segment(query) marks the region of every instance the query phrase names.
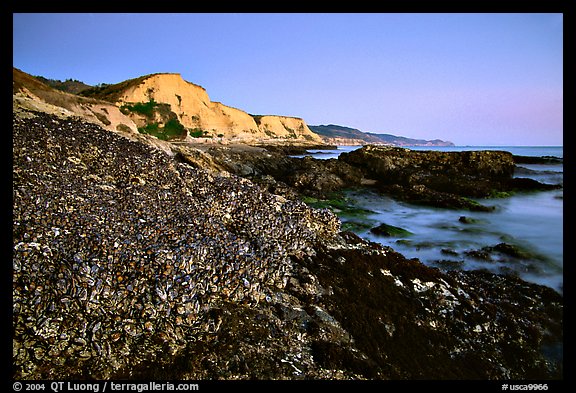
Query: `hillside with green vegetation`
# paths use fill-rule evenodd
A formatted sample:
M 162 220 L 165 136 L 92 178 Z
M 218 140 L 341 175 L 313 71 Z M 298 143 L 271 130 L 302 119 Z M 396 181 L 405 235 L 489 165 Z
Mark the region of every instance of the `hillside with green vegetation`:
M 73 94 L 78 94 L 82 92 L 92 88 L 92 86 L 75 79 L 66 79 L 65 81 L 50 79 L 40 76 L 34 76 L 39 80 L 49 86 L 57 90 L 58 90 Z

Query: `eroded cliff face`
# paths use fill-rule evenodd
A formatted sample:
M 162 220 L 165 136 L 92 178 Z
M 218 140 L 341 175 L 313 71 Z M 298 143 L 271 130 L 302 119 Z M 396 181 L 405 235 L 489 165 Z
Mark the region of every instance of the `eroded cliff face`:
M 250 140 L 273 139 L 284 139 L 298 141 L 309 141 L 322 144 L 321 138 L 310 130 L 303 119 L 283 116 L 253 116 L 241 110 L 216 102 L 211 101 L 204 88 L 184 80 L 180 74 L 154 74 L 146 78 L 139 83 L 128 87 L 121 93 L 117 102 L 119 106 L 132 103 L 146 103 L 152 100 L 158 103 L 169 104 L 172 111 L 184 127 L 193 130 L 201 130 L 210 136 L 222 136 L 226 138 Z

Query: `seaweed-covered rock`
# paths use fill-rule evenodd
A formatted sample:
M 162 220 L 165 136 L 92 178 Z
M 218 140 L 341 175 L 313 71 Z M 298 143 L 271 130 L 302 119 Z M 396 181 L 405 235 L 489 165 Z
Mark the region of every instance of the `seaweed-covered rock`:
M 455 271 L 446 274 L 422 264 L 417 260 L 408 260 L 388 248 L 379 248 L 372 244 L 372 248 L 338 249 L 321 249 L 308 265 L 309 270 L 318 276 L 319 282 L 330 293 L 322 298 L 326 308 L 354 340 L 354 347 L 347 350 L 325 344 L 320 359 L 330 365 L 346 363 L 354 366 L 354 371 L 367 378 L 408 379 L 538 379 L 561 378 L 562 366 L 560 352 L 544 355 L 542 348 L 556 348 L 562 340 L 562 297 L 550 288 L 527 283 L 517 278 L 478 271 L 467 272 Z M 340 363 L 335 362 L 336 354 L 340 354 Z
M 380 191 L 389 195 L 396 199 L 415 204 L 422 205 L 453 209 L 461 209 L 473 211 L 478 211 L 489 212 L 494 210 L 494 206 L 487 206 L 467 197 L 465 197 L 449 192 L 437 191 L 421 184 L 409 185 L 392 184 L 390 185 L 383 185 L 379 186 Z
M 413 234 L 405 229 L 387 224 L 383 223 L 379 225 L 370 229 L 370 232 L 377 235 L 387 237 L 398 237 L 409 236 Z
M 465 216 L 460 216 L 458 220 L 460 222 L 464 224 L 472 224 L 478 221 L 477 220 L 471 217 Z

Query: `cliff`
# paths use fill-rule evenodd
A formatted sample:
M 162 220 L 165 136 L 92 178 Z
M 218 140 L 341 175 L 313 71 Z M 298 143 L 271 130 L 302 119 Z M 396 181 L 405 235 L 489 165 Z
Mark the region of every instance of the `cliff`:
M 80 96 L 55 89 L 45 82 L 13 67 L 13 106 L 15 110 L 26 109 L 55 114 L 61 117 L 77 116 L 110 130 L 130 133 L 137 138 L 143 138 L 137 133 L 153 135 L 159 139 L 198 141 L 197 137 L 206 137 L 214 141 L 221 141 L 225 140 L 246 143 L 275 143 L 305 145 L 314 145 L 323 144 L 321 137 L 311 131 L 303 119 L 294 117 L 267 115 L 251 115 L 241 110 L 211 100 L 203 87 L 184 80 L 179 74 L 156 74 L 143 76 L 111 85 L 104 85 L 83 90 Z M 152 143 L 156 144 L 160 141 L 147 138 Z
M 157 111 L 152 117 L 134 112 L 130 113 L 126 112 L 136 123 L 142 125 L 148 122 L 164 122 L 170 118 L 175 118 L 186 128 L 194 132 L 200 132 L 204 136 L 250 141 L 281 139 L 292 141 L 322 143 L 321 138 L 310 130 L 303 119 L 291 117 L 277 116 L 253 116 L 241 110 L 216 102 L 211 101 L 206 90 L 200 86 L 184 80 L 179 73 L 163 73 L 145 76 L 115 85 L 111 85 L 89 94 L 111 100 L 118 106 L 127 108 L 131 105 L 138 104 L 155 103 L 167 105 L 168 113 L 163 115 Z

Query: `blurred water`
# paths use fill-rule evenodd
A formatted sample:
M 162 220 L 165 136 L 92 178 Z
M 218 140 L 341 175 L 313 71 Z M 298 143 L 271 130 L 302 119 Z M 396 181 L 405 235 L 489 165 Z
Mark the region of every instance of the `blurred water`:
M 528 281 L 549 286 L 562 293 L 563 289 L 563 189 L 550 191 L 518 193 L 508 198 L 486 199 L 476 200 L 482 204 L 496 207 L 494 212 L 472 212 L 465 210 L 444 209 L 407 204 L 373 192 L 350 191 L 346 194 L 354 204 L 374 212 L 363 218 L 342 218 L 343 222 L 360 222 L 367 225 L 367 229 L 355 229 L 356 233 L 362 237 L 391 247 L 409 258 L 418 258 L 425 264 L 443 269 L 484 269 L 497 273 L 515 274 Z M 563 165 L 532 165 L 521 165 L 530 170 L 516 175 L 552 184 L 563 183 Z M 491 261 L 471 257 L 466 252 L 494 246 L 500 243 L 508 243 L 531 255 L 528 259 L 515 258 L 505 254 L 492 254 Z M 372 234 L 368 228 L 382 223 L 396 226 L 410 231 L 414 235 L 402 237 L 383 237 Z M 506 150 L 519 155 L 547 155 L 562 157 L 562 148 L 520 148 L 510 147 Z M 462 216 L 467 218 L 467 223 L 459 221 Z M 484 150 L 477 147 L 469 150 Z
M 339 146 L 334 150 L 319 150 L 315 149 L 307 150 L 308 154 L 302 155 L 295 155 L 290 157 L 298 158 L 302 158 L 306 156 L 311 156 L 317 159 L 324 159 L 337 158 L 341 153 L 345 152 L 349 152 L 357 149 L 363 146 Z
M 455 151 L 493 150 L 508 151 L 515 155 L 526 156 L 551 156 L 563 158 L 563 146 L 404 146 L 412 150 L 420 150 Z M 328 150 L 310 149 L 306 155 L 296 155 L 292 157 L 301 158 L 307 155 L 320 159 L 325 159 L 336 158 L 343 152 L 349 152 L 360 148 L 363 146 L 337 146 L 336 150 Z

